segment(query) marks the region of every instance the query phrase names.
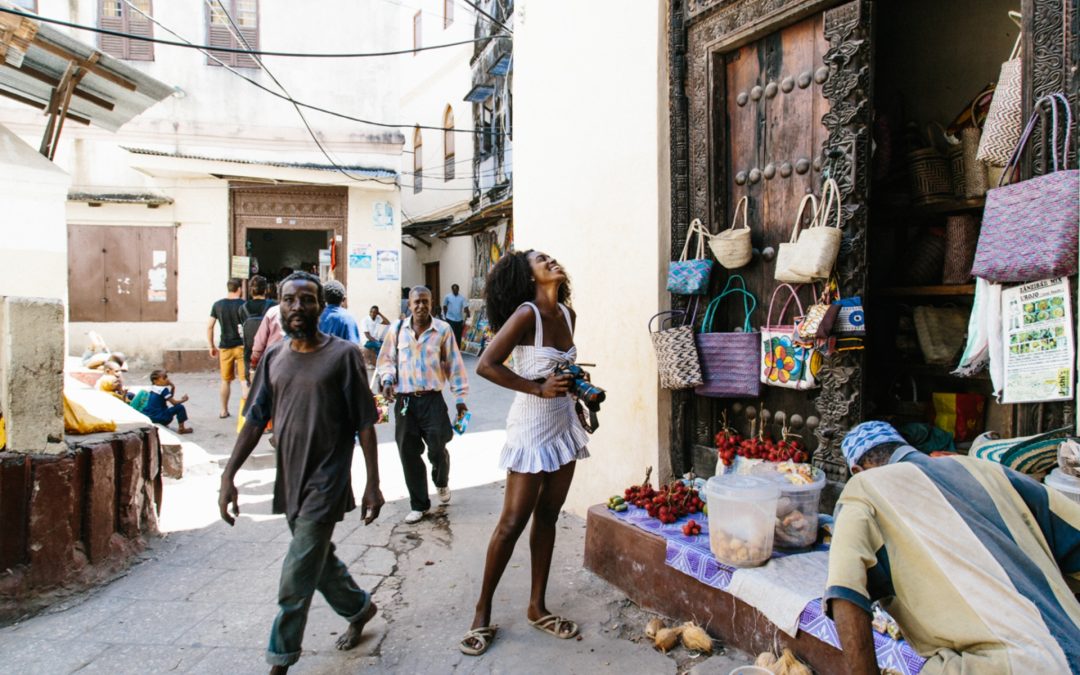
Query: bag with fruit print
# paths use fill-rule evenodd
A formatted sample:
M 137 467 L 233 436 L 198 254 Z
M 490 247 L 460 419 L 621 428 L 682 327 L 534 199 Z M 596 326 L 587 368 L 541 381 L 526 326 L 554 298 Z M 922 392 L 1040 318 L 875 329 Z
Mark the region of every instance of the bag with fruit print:
M 784 319 L 793 300 L 798 310 L 796 316 L 801 316 L 805 314 L 795 288 L 788 284 L 780 284 L 773 292 L 766 321 L 761 330 L 761 382 L 769 386 L 800 390 L 809 390 L 818 387 L 817 376 L 821 368 L 822 355 L 816 347 L 798 342 L 795 337 L 796 326 L 792 323 L 785 323 Z M 777 296 L 782 290 L 790 295 L 778 314 L 773 315 Z

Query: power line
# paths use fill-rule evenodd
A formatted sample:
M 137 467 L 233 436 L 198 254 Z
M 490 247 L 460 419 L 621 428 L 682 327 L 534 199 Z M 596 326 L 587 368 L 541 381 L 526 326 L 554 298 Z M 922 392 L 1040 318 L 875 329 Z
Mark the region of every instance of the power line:
M 479 38 L 423 47 L 382 52 L 342 53 L 314 53 L 271 51 L 201 45 L 190 42 L 183 42 L 168 40 L 59 20 L 29 13 L 20 10 L 0 7 L 0 12 L 21 16 L 34 20 L 80 30 L 134 40 L 184 48 L 229 53 L 244 54 L 253 56 L 267 56 L 301 58 L 366 58 L 402 55 L 416 52 L 448 48 L 485 41 L 492 38 Z M 508 36 L 499 35 L 494 37 L 500 39 L 513 39 Z
M 476 3 L 471 0 L 461 0 L 471 7 L 477 12 L 489 20 L 493 23 L 507 32 L 507 34 L 512 35 L 513 31 L 505 25 L 505 23 L 501 22 L 479 7 Z

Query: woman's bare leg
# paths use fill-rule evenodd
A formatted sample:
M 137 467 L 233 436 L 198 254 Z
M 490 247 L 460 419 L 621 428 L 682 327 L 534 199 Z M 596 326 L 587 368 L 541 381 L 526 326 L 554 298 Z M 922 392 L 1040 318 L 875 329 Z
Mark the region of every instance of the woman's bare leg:
M 546 475 L 510 472 L 507 479 L 503 509 L 498 523 L 492 535 L 488 548 L 480 597 L 477 603 L 474 619 L 471 628 L 490 626 L 492 597 L 511 557 L 515 545 L 533 512 Z
M 568 492 L 574 473 L 576 462 L 570 462 L 555 472 L 546 474 L 533 513 L 533 520 L 530 537 L 532 580 L 531 595 L 527 615 L 530 620 L 534 621 L 550 614 L 546 607 L 545 599 L 551 565 L 556 532 L 556 525 Z

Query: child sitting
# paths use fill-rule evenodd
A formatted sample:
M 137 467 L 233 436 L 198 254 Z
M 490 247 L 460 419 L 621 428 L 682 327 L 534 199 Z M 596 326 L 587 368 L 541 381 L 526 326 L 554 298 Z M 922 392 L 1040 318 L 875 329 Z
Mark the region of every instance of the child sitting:
M 141 410 L 152 422 L 166 426 L 170 424 L 174 418 L 178 421 L 178 434 L 188 434 L 194 430 L 187 425 L 188 415 L 183 404 L 190 399 L 187 395 L 175 398 L 176 387 L 170 380 L 167 371 L 159 369 L 153 371 L 150 375 L 151 386 L 147 390 L 149 395 Z
M 114 361 L 109 360 L 104 362 L 102 366 L 105 373 L 97 381 L 95 388 L 100 391 L 107 393 L 126 403 L 133 397 L 127 393 L 121 378 L 121 366 Z

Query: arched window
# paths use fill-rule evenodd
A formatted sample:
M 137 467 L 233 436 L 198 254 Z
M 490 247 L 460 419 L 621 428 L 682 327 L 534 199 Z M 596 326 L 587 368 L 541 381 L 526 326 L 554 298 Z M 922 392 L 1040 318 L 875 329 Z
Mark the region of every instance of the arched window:
M 422 189 L 423 159 L 422 152 L 422 137 L 421 130 L 418 125 L 414 130 L 413 141 L 414 150 L 413 179 L 413 185 L 414 193 L 419 193 Z
M 454 116 L 452 107 L 448 104 L 445 110 L 443 119 L 444 135 L 444 181 L 449 181 L 455 179 L 455 132 L 452 130 L 454 126 Z

